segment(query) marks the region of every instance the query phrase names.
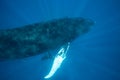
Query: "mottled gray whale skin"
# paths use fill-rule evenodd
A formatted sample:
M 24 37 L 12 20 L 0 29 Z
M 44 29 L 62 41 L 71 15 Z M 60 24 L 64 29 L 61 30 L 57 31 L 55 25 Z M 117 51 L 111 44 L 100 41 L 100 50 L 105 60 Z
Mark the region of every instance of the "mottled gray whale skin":
M 56 19 L 44 22 L 32 24 L 17 28 L 12 29 L 0 30 L 0 60 L 7 60 L 18 59 L 27 57 L 36 55 L 41 54 L 50 50 L 55 50 L 53 49 L 58 48 L 60 47 L 68 42 L 72 42 L 73 40 L 79 36 L 83 35 L 83 34 L 88 32 L 91 27 L 94 23 L 93 21 L 89 19 L 79 18 L 63 18 L 59 19 Z

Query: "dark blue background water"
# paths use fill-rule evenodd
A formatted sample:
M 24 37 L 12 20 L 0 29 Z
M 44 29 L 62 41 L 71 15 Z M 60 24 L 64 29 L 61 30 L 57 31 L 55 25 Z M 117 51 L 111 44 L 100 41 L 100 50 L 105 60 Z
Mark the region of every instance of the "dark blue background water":
M 89 18 L 93 19 L 96 23 L 92 30 L 87 34 L 75 40 L 71 45 L 70 50 L 67 56 L 67 58 L 63 63 L 61 67 L 51 79 L 52 80 L 120 80 L 120 27 L 120 1 L 118 0 L 1 0 L 0 3 L 0 27 L 1 29 L 12 28 L 34 23 L 42 21 L 50 20 L 55 18 L 70 17 L 82 17 Z M 48 72 L 52 64 L 52 60 L 49 60 L 41 61 L 41 56 L 43 55 L 40 55 L 36 56 L 20 60 L 11 61 L 5 62 L 0 62 L 0 80 L 43 80 L 43 78 Z

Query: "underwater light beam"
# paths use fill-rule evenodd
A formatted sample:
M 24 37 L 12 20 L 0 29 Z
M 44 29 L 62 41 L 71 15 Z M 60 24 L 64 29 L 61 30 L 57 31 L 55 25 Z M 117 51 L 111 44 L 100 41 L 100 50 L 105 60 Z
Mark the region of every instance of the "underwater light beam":
M 63 46 L 59 51 L 56 56 L 53 62 L 52 68 L 51 69 L 49 73 L 47 74 L 49 75 L 47 75 L 43 78 L 47 79 L 53 76 L 57 70 L 58 69 L 59 69 L 63 61 L 66 57 L 66 55 L 69 49 L 70 45 L 69 41 L 67 44 L 68 45 Z

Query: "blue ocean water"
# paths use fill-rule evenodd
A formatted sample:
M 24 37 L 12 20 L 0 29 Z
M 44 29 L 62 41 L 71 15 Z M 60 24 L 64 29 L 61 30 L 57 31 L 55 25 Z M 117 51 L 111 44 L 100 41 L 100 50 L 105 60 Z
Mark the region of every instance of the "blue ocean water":
M 50 80 L 120 80 L 120 4 L 119 6 L 120 2 L 119 0 L 1 0 L 0 3 L 0 27 L 1 29 L 12 28 L 43 21 L 50 20 L 55 18 L 70 17 L 80 17 L 89 18 L 95 21 L 95 25 L 91 31 L 85 35 L 76 39 L 73 43 L 71 43 L 70 49 L 66 59 L 63 63 L 61 67 Z M 52 60 L 48 59 L 50 60 L 41 61 L 41 55 L 37 55 L 39 56 L 36 56 L 20 60 L 10 61 L 4 62 L 0 62 L 0 80 L 44 80 L 43 77 L 48 73 L 50 69 L 52 64 Z

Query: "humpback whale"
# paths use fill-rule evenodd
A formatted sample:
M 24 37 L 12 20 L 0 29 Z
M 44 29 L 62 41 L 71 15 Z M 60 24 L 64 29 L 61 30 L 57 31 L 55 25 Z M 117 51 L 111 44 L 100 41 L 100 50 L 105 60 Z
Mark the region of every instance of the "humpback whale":
M 87 19 L 79 17 L 74 17 L 76 18 L 65 18 L 55 19 L 43 22 L 27 25 L 21 27 L 10 29 L 0 30 L 0 60 L 8 60 L 19 59 L 28 57 L 33 56 L 40 54 L 41 54 L 50 50 L 55 50 L 53 49 L 59 48 L 63 45 L 69 42 L 71 42 L 76 38 L 86 33 L 90 30 L 94 23 L 91 19 Z

